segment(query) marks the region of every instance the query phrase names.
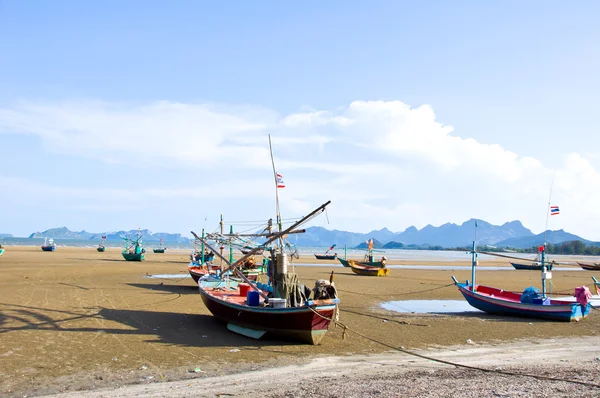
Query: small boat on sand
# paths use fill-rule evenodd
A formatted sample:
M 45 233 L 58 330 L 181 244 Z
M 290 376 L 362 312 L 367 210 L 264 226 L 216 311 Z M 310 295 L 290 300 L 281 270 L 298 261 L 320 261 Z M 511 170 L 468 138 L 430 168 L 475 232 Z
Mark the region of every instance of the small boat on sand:
M 2 256 L 5 250 L 1 244 L 0 245 L 0 256 Z
M 324 254 L 320 254 L 314 253 L 314 256 L 319 260 L 335 260 L 337 257 L 337 253 L 331 253 L 333 249 L 334 249 L 336 245 L 335 244 L 330 247 L 329 248 Z
M 154 248 L 153 251 L 155 253 L 165 253 L 165 251 L 167 248 L 163 246 L 163 242 L 162 237 L 159 242 L 159 246 L 158 248 Z
M 578 321 L 586 317 L 590 311 L 589 297 L 584 294 L 579 295 L 580 291 L 588 290 L 584 287 L 578 287 L 574 296 L 578 298 L 574 301 L 552 298 L 547 295 L 546 284 L 547 280 L 551 280 L 552 274 L 543 266 L 542 271 L 542 292 L 532 286 L 527 288 L 522 292 L 509 291 L 499 288 L 480 285 L 475 283 L 477 259 L 476 245 L 473 241 L 472 256 L 472 280 L 460 284 L 453 275 L 452 279 L 460 292 L 471 306 L 488 313 L 500 315 L 543 319 L 554 321 Z M 545 247 L 540 245 L 541 264 L 545 264 L 543 254 Z M 489 255 L 496 255 L 493 253 L 485 252 Z
M 45 238 L 44 244 L 40 247 L 44 251 L 55 251 L 56 249 L 56 245 L 53 239 L 51 238 Z
M 389 275 L 389 269 L 384 267 L 373 267 L 361 265 L 356 263 L 352 260 L 348 260 L 349 266 L 354 273 L 358 275 L 369 276 L 385 276 Z
M 97 249 L 98 252 L 103 252 L 107 249 L 106 248 L 104 244 L 105 240 L 106 240 L 106 236 L 102 236 L 101 241 L 98 246 Z
M 587 263 L 577 262 L 580 267 L 585 270 L 596 271 L 600 271 L 600 263 Z
M 139 230 L 135 238 L 132 239 L 125 236 L 120 236 L 125 242 L 125 247 L 122 253 L 123 258 L 127 261 L 143 261 L 145 257 L 145 250 L 142 246 L 142 235 Z

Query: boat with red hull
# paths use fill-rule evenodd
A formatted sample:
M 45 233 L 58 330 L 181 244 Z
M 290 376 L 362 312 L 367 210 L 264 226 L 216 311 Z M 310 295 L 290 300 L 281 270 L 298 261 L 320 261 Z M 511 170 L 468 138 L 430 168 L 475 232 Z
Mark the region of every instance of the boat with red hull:
M 457 287 L 470 305 L 484 312 L 501 315 L 509 315 L 522 317 L 535 318 L 557 321 L 578 321 L 587 316 L 590 310 L 590 304 L 584 305 L 572 301 L 549 299 L 551 298 L 533 300 L 531 303 L 521 303 L 522 293 L 507 291 L 489 286 L 476 285 L 474 291 L 472 285 L 464 283 L 456 283 Z
M 317 300 L 309 301 L 306 305 L 298 307 L 275 308 L 263 306 L 249 306 L 247 302 L 247 296 L 240 293 L 241 289 L 238 282 L 231 280 L 227 283 L 221 281 L 213 282 L 209 281 L 200 282 L 199 289 L 204 304 L 215 317 L 228 324 L 228 329 L 238 333 L 243 329 L 245 335 L 254 332 L 254 338 L 271 337 L 297 341 L 315 345 L 321 341 L 328 329 L 337 307 L 337 300 Z

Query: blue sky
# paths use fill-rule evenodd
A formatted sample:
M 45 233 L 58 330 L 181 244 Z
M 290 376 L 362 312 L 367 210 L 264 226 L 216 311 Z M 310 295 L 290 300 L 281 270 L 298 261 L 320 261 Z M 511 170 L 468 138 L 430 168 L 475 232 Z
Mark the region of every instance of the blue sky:
M 319 217 L 312 225 L 361 232 L 387 227 L 394 231 L 480 218 L 496 224 L 518 219 L 537 234 L 544 229 L 550 186 L 555 175 L 551 201 L 561 206 L 561 215 L 551 218 L 548 228 L 562 229 L 599 241 L 597 199 L 600 195 L 600 137 L 597 120 L 600 60 L 597 2 L 519 1 L 487 2 L 465 1 L 284 2 L 118 1 L 1 1 L 0 6 L 0 153 L 0 232 L 22 235 L 57 226 L 96 232 L 139 228 L 188 234 L 188 230 L 215 227 L 221 212 L 227 221 L 270 218 L 274 208 L 267 133 L 272 134 L 277 168 L 288 185 L 280 191 L 283 217 L 296 218 L 331 198 L 328 217 Z

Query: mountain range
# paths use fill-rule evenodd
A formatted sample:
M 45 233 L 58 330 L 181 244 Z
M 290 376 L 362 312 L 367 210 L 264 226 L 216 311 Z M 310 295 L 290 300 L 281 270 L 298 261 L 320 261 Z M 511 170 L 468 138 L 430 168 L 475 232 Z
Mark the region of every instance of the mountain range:
M 412 226 L 401 232 L 393 232 L 386 228 L 365 233 L 359 233 L 336 230 L 329 230 L 322 227 L 308 227 L 305 233 L 290 236 L 291 242 L 303 247 L 328 247 L 335 244 L 339 247 L 345 246 L 356 247 L 373 238 L 377 247 L 391 248 L 396 247 L 419 247 L 424 248 L 434 246 L 449 248 L 469 246 L 476 236 L 478 244 L 500 247 L 507 247 L 524 249 L 543 244 L 545 239 L 548 243 L 557 244 L 562 242 L 578 240 L 588 245 L 600 246 L 600 242 L 593 242 L 562 230 L 550 231 L 536 235 L 522 225 L 521 221 L 511 221 L 499 226 L 477 219 L 471 219 L 461 224 L 446 223 L 438 227 L 428 225 L 421 229 Z M 64 226 L 30 234 L 29 238 L 81 239 L 99 241 L 103 235 L 109 240 L 121 240 L 121 235 L 132 236 L 136 234 L 138 230 L 97 233 L 93 233 L 85 231 L 71 231 Z M 180 234 L 160 233 L 153 233 L 148 230 L 141 230 L 144 241 L 149 242 L 162 240 L 166 243 L 188 243 L 193 240 Z

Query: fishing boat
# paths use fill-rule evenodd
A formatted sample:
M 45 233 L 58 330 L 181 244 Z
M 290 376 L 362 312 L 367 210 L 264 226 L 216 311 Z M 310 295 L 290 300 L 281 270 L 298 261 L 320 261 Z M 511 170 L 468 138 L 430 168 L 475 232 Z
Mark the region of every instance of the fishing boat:
M 1 244 L 0 245 L 0 256 L 2 256 L 5 250 Z
M 98 246 L 97 249 L 98 252 L 103 252 L 107 249 L 106 248 L 104 244 L 105 240 L 106 240 L 106 236 L 102 236 L 101 241 Z
M 202 277 L 203 277 L 209 274 L 210 271 L 206 268 L 199 265 L 192 265 L 188 266 L 188 272 L 196 284 Z
M 527 264 L 512 262 L 509 263 L 517 270 L 534 270 L 541 271 L 543 267 L 541 263 L 539 262 L 532 262 L 531 264 Z M 553 262 L 546 262 L 544 265 L 547 270 L 552 270 L 553 266 Z
M 349 266 L 354 273 L 358 275 L 369 276 L 385 276 L 389 275 L 389 269 L 384 267 L 373 267 L 361 265 L 357 263 L 352 260 L 348 260 Z
M 296 228 L 325 211 L 328 201 L 284 230 L 279 212 L 279 203 L 277 190 L 282 187 L 281 177 L 276 173 L 271 150 L 271 157 L 276 188 L 276 201 L 278 232 L 268 232 L 263 235 L 266 240 L 261 247 L 255 247 L 236 261 L 232 263 L 213 248 L 207 237 L 201 239 L 228 267 L 222 271 L 220 278 L 212 280 L 199 280 L 199 291 L 205 306 L 217 318 L 225 322 L 230 331 L 255 339 L 270 337 L 293 340 L 311 344 L 318 344 L 326 333 L 331 321 L 337 317 L 339 300 L 333 281 L 333 272 L 329 280 L 317 280 L 312 291 L 299 283 L 298 275 L 288 271 L 289 257 L 284 240 L 288 234 L 300 232 Z M 259 252 L 261 248 L 267 247 L 272 243 L 277 243 L 269 249 L 270 257 L 268 284 L 250 281 L 242 272 L 239 267 L 246 259 Z M 229 272 L 233 273 L 235 278 L 226 276 Z M 196 239 L 200 238 L 192 231 Z
M 159 246 L 158 248 L 154 248 L 153 251 L 155 253 L 165 253 L 165 251 L 167 248 L 163 246 L 163 240 L 161 237 L 159 241 Z
M 362 260 L 348 260 L 344 254 L 344 259 L 338 257 L 338 259 L 344 267 L 350 267 L 350 261 L 352 261 L 354 265 L 358 265 L 366 267 L 378 267 L 380 268 L 385 267 L 387 259 L 384 255 L 379 261 L 374 261 L 374 252 L 373 247 L 374 243 L 373 239 L 369 239 L 371 240 L 366 241 L 367 245 L 367 250 Z
M 40 247 L 44 251 L 55 251 L 56 249 L 56 245 L 53 239 L 51 238 L 45 238 L 44 244 Z
M 577 262 L 580 267 L 585 270 L 596 271 L 600 271 L 600 263 L 587 263 Z
M 331 252 L 335 247 L 337 245 L 333 244 L 324 254 L 318 254 L 314 253 L 314 256 L 319 260 L 335 260 L 337 257 L 337 253 L 331 253 Z
M 245 246 L 241 248 L 240 249 L 241 253 L 245 255 L 249 253 L 252 249 L 253 251 L 253 247 L 249 246 Z M 256 252 L 252 252 L 257 255 L 262 255 L 264 252 L 264 248 L 260 247 Z
M 127 261 L 143 261 L 145 258 L 145 250 L 142 246 L 142 235 L 140 231 L 138 231 L 137 235 L 132 239 L 123 235 L 121 237 L 125 243 L 125 247 L 122 253 L 123 258 Z
M 493 287 L 485 286 L 476 284 L 477 251 L 474 240 L 471 252 L 472 258 L 472 273 L 471 280 L 460 284 L 453 275 L 452 279 L 460 292 L 471 306 L 488 313 L 501 315 L 534 318 L 556 321 L 578 321 L 587 316 L 591 308 L 589 303 L 586 299 L 583 302 L 549 298 L 546 289 L 546 282 L 552 278 L 552 273 L 546 269 L 544 258 L 545 246 L 540 246 L 539 250 L 541 255 L 542 273 L 542 293 L 533 287 L 529 287 L 522 292 L 515 292 Z M 485 252 L 485 254 L 494 255 L 493 253 Z

